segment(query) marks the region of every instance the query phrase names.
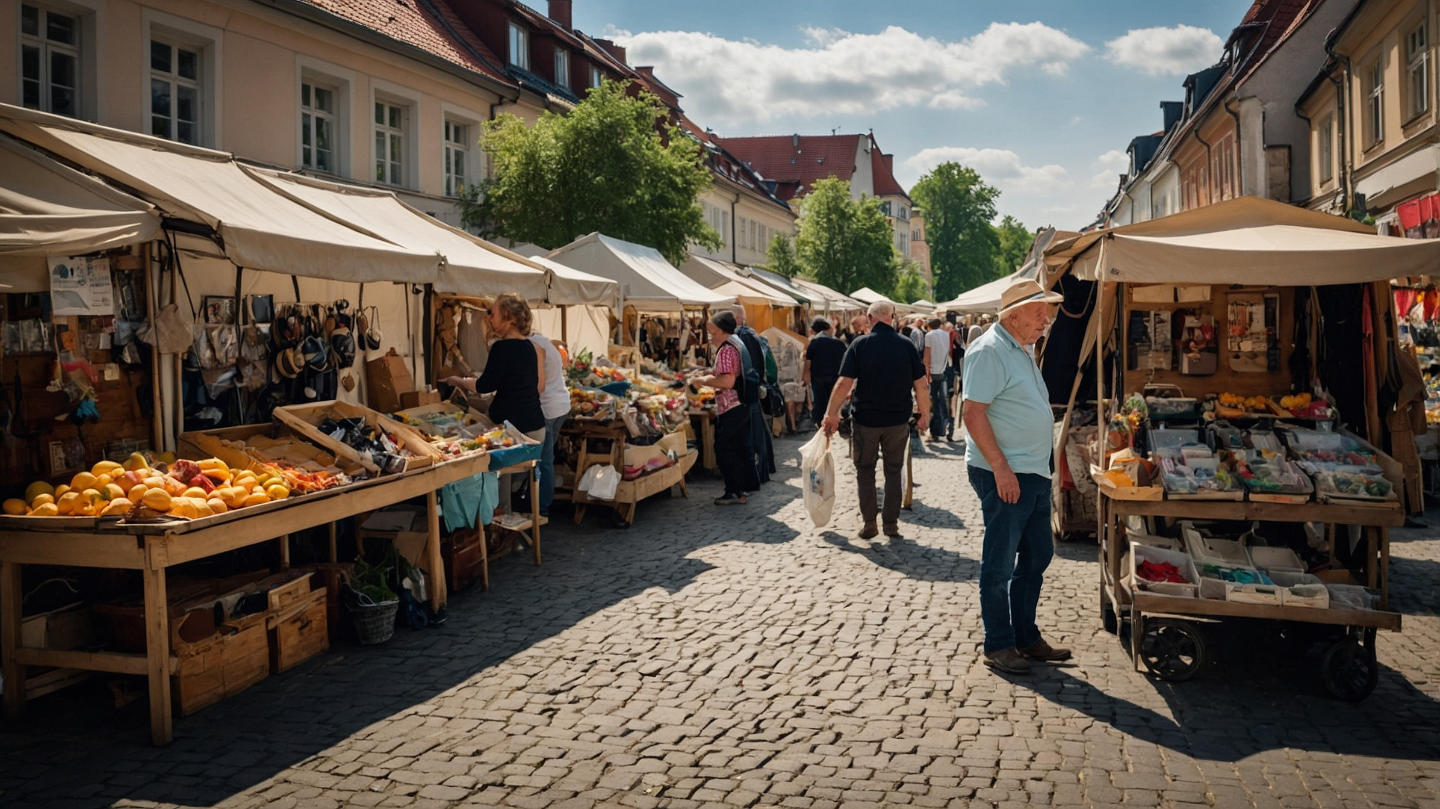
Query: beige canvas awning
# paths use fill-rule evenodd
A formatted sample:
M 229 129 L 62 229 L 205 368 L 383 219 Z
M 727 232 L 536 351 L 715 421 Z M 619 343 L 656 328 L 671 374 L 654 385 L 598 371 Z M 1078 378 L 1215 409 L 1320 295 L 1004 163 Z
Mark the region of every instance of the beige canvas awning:
M 0 137 L 0 255 L 79 255 L 151 240 L 159 232 L 160 220 L 153 206 L 60 163 L 9 137 Z
M 480 297 L 512 292 L 532 301 L 544 301 L 548 285 L 547 269 L 531 261 L 470 234 L 450 226 L 407 205 L 391 192 L 332 182 L 273 170 L 244 167 L 245 171 L 279 193 L 343 225 L 358 229 L 371 236 L 420 252 L 438 253 L 445 258 L 434 283 L 438 292 Z
M 579 270 L 616 281 L 620 286 L 623 304 L 641 311 L 658 312 L 679 311 L 685 307 L 722 306 L 736 303 L 733 296 L 716 293 L 695 282 L 667 262 L 655 249 L 595 233 L 591 233 L 551 252 L 548 258 Z
M 582 271 L 542 256 L 535 256 L 530 260 L 547 268 L 550 272 L 550 285 L 546 301 L 557 306 L 584 305 L 607 306 L 618 310 L 619 305 L 620 285 L 613 280 Z
M 866 309 L 866 304 L 850 297 L 818 282 L 800 278 L 795 278 L 790 282 L 803 291 L 813 292 L 821 301 L 814 301 L 817 308 L 830 312 L 858 311 Z
M 692 255 L 679 268 L 682 273 L 713 291 L 732 296 L 744 303 L 789 307 L 798 305 L 793 298 L 778 291 L 758 279 L 744 277 L 734 268 L 719 261 Z
M 344 281 L 390 281 L 430 283 L 436 279 L 441 257 L 433 250 L 423 251 L 404 248 L 346 226 L 276 192 L 245 172 L 228 153 L 207 150 L 7 105 L 0 105 L 0 130 L 53 153 L 96 174 L 124 185 L 169 216 L 206 225 L 218 233 L 227 257 L 237 265 L 252 269 Z
M 1053 278 L 1066 270 L 1083 279 L 1133 283 L 1251 284 L 1302 286 L 1364 282 L 1432 272 L 1440 263 L 1440 240 L 1416 240 L 1377 236 L 1373 228 L 1353 220 L 1254 197 L 1245 197 L 1155 220 L 1080 235 L 1056 243 L 1044 254 Z

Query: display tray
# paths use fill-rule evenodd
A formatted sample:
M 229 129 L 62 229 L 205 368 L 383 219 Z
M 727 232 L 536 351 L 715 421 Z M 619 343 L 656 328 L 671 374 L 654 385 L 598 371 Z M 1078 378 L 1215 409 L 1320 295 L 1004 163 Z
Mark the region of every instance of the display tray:
M 275 417 L 307 438 L 338 455 L 359 464 L 372 474 L 380 474 L 381 470 L 371 459 L 349 446 L 321 432 L 317 426 L 327 418 L 343 419 L 363 418 L 367 425 L 394 436 L 398 444 L 413 454 L 403 458 L 405 471 L 432 465 L 439 459 L 439 453 L 419 432 L 383 414 L 365 407 L 336 400 L 280 407 L 274 409 Z
M 1160 501 L 1164 499 L 1164 490 L 1159 486 L 1117 486 L 1103 475 L 1097 466 L 1092 465 L 1090 469 L 1092 480 L 1111 498 L 1117 500 L 1146 501 Z
M 72 516 L 52 516 L 0 515 L 0 529 L 31 530 L 55 530 L 76 531 L 93 530 L 119 521 L 120 517 Z

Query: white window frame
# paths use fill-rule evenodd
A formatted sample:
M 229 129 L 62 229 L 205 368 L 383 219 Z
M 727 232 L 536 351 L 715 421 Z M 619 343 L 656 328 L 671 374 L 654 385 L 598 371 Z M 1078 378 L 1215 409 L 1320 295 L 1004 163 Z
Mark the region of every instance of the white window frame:
M 589 70 L 590 74 L 589 88 L 598 88 L 603 82 L 604 75 L 602 70 L 597 66 L 591 65 Z
M 373 181 L 379 184 L 401 187 L 406 186 L 410 167 L 407 158 L 413 127 L 413 115 L 411 107 L 395 99 L 381 97 L 375 100 L 371 107 L 371 123 L 374 136 L 375 149 L 372 153 L 372 163 L 376 171 Z
M 441 107 L 441 174 L 442 178 L 441 193 L 445 192 L 448 179 L 444 161 L 446 149 L 444 138 L 446 124 L 459 125 L 467 128 L 463 168 L 467 186 L 488 178 L 489 164 L 485 152 L 478 143 L 483 123 L 488 117 L 481 112 L 442 102 Z
M 332 174 L 336 174 L 339 133 L 339 117 L 337 113 L 339 102 L 339 89 L 333 85 L 316 80 L 302 79 L 300 102 L 301 136 L 301 156 L 300 165 L 302 169 Z M 320 129 L 323 123 L 329 129 L 329 144 L 327 165 L 321 165 Z M 329 94 L 330 104 L 328 109 L 319 105 L 320 92 Z M 309 136 L 309 147 L 305 146 L 306 136 Z M 307 148 L 310 152 L 308 161 L 305 153 Z
M 512 20 L 508 22 L 508 52 L 507 56 L 509 64 L 525 70 L 530 70 L 530 61 L 529 32 L 527 28 Z
M 145 54 L 146 60 L 151 62 L 148 86 L 151 93 L 152 107 L 145 131 L 149 134 L 178 142 L 199 146 L 205 144 L 204 120 L 206 116 L 205 79 L 203 47 L 184 39 L 161 34 L 150 36 L 150 47 Z M 169 104 L 167 112 L 159 113 L 153 107 L 154 89 L 157 83 L 168 85 Z M 187 122 L 181 118 L 179 97 L 185 89 L 194 93 L 193 119 Z M 168 50 L 169 69 L 162 71 L 153 65 L 153 53 L 157 46 Z M 193 54 L 194 76 L 185 76 L 180 66 L 185 54 Z M 182 136 L 182 125 L 188 123 L 193 127 L 188 140 Z M 165 131 L 156 131 L 157 115 L 166 121 Z
M 570 67 L 569 52 L 565 49 L 557 46 L 554 51 L 554 63 L 555 83 L 560 87 L 566 90 L 571 90 Z
M 1334 137 L 1335 113 L 1331 112 L 1325 115 L 1317 132 L 1318 178 L 1318 186 L 1322 187 L 1334 179 Z
M 323 86 L 335 93 L 334 125 L 331 175 L 343 178 L 352 178 L 353 135 L 354 107 L 353 98 L 356 76 L 351 70 L 302 55 L 297 55 L 295 80 L 296 116 L 295 143 L 295 166 L 304 168 L 303 143 L 303 113 L 301 109 L 302 85 Z
M 1406 57 L 1407 119 L 1423 114 L 1429 110 L 1430 82 L 1430 67 L 1427 22 L 1422 20 L 1419 24 L 1410 29 L 1405 38 Z
M 151 102 L 151 42 L 156 40 L 195 51 L 198 57 L 198 81 L 197 145 L 217 149 L 223 149 L 223 41 L 223 33 L 221 29 L 147 8 L 141 8 L 141 81 L 140 88 L 143 131 L 149 133 L 153 125 Z
M 24 87 L 23 43 L 30 38 L 22 34 L 22 5 L 34 7 L 43 12 L 60 13 L 77 19 L 78 59 L 76 78 L 77 86 L 76 119 L 91 121 L 99 120 L 102 105 L 105 99 L 100 93 L 101 81 L 97 68 L 104 53 L 104 43 L 99 35 L 104 29 L 105 0 L 23 0 L 14 5 L 14 29 L 16 33 L 15 92 L 14 103 L 23 105 Z M 42 51 L 41 73 L 42 81 L 40 110 L 51 112 L 44 79 L 48 77 L 48 54 Z
M 457 197 L 462 193 L 469 180 L 468 168 L 469 158 L 470 124 L 446 116 L 443 121 L 442 132 L 443 160 L 442 164 L 443 184 L 443 194 L 448 197 Z
M 1368 149 L 1384 140 L 1384 67 L 1383 58 L 1377 58 L 1365 71 L 1365 114 L 1364 122 L 1365 134 L 1364 147 Z
M 74 85 L 70 88 L 72 95 L 72 109 L 69 116 L 79 118 L 85 113 L 85 85 L 86 47 L 88 43 L 84 14 L 75 10 L 22 0 L 16 9 L 21 19 L 16 28 L 19 33 L 19 66 L 17 73 L 20 83 L 20 91 L 17 99 L 23 106 L 26 82 L 31 81 L 38 85 L 36 109 L 57 114 L 68 114 L 55 109 L 52 102 L 55 85 L 51 71 L 52 57 L 57 54 L 68 56 L 74 61 Z M 69 44 L 48 39 L 48 21 L 51 15 L 71 19 L 75 41 Z M 37 50 L 37 74 L 32 80 L 24 76 L 24 52 L 27 47 Z M 35 9 L 37 17 L 37 30 L 35 34 L 26 34 L 23 29 L 23 10 L 27 7 Z
M 369 159 L 365 166 L 365 182 L 387 187 L 420 190 L 421 165 L 420 136 L 421 100 L 419 94 L 409 88 L 372 77 L 369 103 L 366 108 L 366 129 Z M 399 133 L 402 134 L 401 164 L 399 172 L 399 182 L 391 183 L 378 180 L 376 174 L 375 136 L 380 129 L 375 122 L 375 103 L 401 108 L 403 112 Z M 430 150 L 424 157 L 431 160 L 436 153 Z

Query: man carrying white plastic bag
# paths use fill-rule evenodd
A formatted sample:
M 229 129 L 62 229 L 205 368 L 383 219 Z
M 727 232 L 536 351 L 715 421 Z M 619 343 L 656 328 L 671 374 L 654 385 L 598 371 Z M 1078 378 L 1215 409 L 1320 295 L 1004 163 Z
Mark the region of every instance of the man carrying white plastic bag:
M 800 450 L 804 505 L 816 527 L 824 527 L 830 520 L 835 498 L 835 468 L 830 447 L 830 438 L 822 431 L 818 431 Z

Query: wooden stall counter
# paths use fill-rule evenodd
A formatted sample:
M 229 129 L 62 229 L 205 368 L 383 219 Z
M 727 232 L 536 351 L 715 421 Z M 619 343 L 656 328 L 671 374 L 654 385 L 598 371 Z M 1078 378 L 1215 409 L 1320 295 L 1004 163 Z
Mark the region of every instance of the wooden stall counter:
M 431 581 L 431 606 L 437 609 L 446 602 L 436 493 L 446 484 L 489 470 L 489 456 L 481 453 L 444 463 L 200 519 L 141 524 L 89 521 L 84 523 L 52 518 L 0 517 L 0 656 L 3 660 L 5 714 L 18 715 L 26 700 L 25 667 L 43 666 L 147 676 L 153 743 L 165 745 L 174 737 L 170 675 L 177 669 L 172 655 L 166 589 L 166 570 L 176 565 L 277 539 L 281 542 L 282 567 L 288 565 L 288 540 L 291 533 L 330 523 L 419 496 L 425 496 L 428 532 L 425 557 Z M 142 573 L 146 653 L 63 651 L 22 645 L 21 568 L 29 564 L 137 570 Z M 535 558 L 539 559 L 538 526 L 536 530 Z

